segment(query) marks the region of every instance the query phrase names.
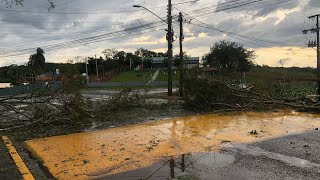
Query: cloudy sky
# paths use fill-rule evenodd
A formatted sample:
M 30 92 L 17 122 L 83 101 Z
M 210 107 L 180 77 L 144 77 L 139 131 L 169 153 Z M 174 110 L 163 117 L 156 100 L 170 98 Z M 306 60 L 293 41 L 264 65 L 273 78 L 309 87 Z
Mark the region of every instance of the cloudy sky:
M 161 17 L 166 18 L 166 6 L 167 0 L 156 1 L 152 0 L 52 0 L 56 5 L 55 9 L 48 11 L 49 4 L 47 0 L 24 0 L 23 6 L 16 6 L 8 7 L 2 2 L 0 9 L 0 66 L 15 64 L 25 64 L 30 56 L 38 47 L 42 47 L 46 52 L 45 56 L 48 62 L 65 62 L 69 59 L 73 59 L 77 56 L 101 56 L 104 49 L 113 48 L 120 50 L 131 51 L 141 47 L 165 53 L 167 45 L 165 37 L 166 24 L 146 10 L 134 8 L 131 5 L 138 4 L 146 7 Z M 274 66 L 316 67 L 316 53 L 315 49 L 305 47 L 307 42 L 316 38 L 314 34 L 302 35 L 301 30 L 315 27 L 315 21 L 306 17 L 320 12 L 320 0 L 200 0 L 195 3 L 184 3 L 190 0 L 172 0 L 173 5 L 174 27 L 175 35 L 179 34 L 177 18 L 179 11 L 183 13 L 186 20 L 184 27 L 185 34 L 184 49 L 188 55 L 200 57 L 207 53 L 212 45 L 220 40 L 236 41 L 256 51 L 255 64 Z M 174 54 L 178 53 L 178 41 L 174 42 Z

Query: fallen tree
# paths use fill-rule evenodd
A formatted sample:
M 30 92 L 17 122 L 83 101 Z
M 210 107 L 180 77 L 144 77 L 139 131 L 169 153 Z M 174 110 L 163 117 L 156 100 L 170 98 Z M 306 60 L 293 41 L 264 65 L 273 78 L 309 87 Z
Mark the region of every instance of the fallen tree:
M 265 110 L 279 108 L 292 108 L 297 110 L 320 112 L 320 104 L 317 99 L 320 97 L 314 95 L 310 95 L 305 97 L 293 98 L 279 97 L 276 95 L 273 96 L 268 93 L 259 92 L 255 92 L 253 87 L 248 88 L 244 88 L 241 84 L 218 77 L 219 76 L 213 77 L 199 70 L 194 70 L 188 73 L 188 77 L 185 78 L 185 94 L 184 99 L 187 107 L 199 111 L 228 111 L 251 110 Z
M 1 112 L 0 116 L 1 122 L 0 127 L 0 131 L 12 131 L 23 128 L 29 129 L 34 127 L 39 128 L 48 126 L 57 128 L 61 126 L 76 127 L 91 126 L 93 122 L 103 121 L 106 118 L 116 112 L 126 111 L 134 108 L 138 108 L 143 106 L 147 107 L 148 105 L 144 93 L 139 91 L 133 92 L 129 89 L 125 89 L 116 93 L 108 98 L 95 101 L 83 97 L 81 91 L 81 85 L 76 83 L 76 79 L 66 79 L 61 87 L 57 88 L 51 88 L 54 82 L 48 83 L 48 85 L 29 94 L 25 95 L 4 97 L 0 99 L 0 108 Z

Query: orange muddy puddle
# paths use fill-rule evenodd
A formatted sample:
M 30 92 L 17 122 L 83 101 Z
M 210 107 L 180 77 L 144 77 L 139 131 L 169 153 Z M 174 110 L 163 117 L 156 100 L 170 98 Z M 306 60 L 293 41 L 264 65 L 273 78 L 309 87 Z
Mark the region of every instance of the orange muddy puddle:
M 149 167 L 160 162 L 164 157 L 177 156 L 184 154 L 197 153 L 219 150 L 219 145 L 223 142 L 230 141 L 234 143 L 246 143 L 264 140 L 292 133 L 296 133 L 320 127 L 320 116 L 307 114 L 285 112 L 273 113 L 247 113 L 232 113 L 208 115 L 191 116 L 171 119 L 148 123 L 98 131 L 46 138 L 26 141 L 26 145 L 31 152 L 42 161 L 44 165 L 56 179 L 92 179 L 101 178 Z M 258 135 L 249 135 L 252 130 L 257 130 Z

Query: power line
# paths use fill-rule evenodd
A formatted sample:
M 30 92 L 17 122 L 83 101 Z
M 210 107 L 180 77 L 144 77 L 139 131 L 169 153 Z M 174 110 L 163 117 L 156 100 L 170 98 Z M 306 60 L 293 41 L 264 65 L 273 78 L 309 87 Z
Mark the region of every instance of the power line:
M 91 43 L 104 41 L 106 39 L 116 38 L 120 37 L 122 38 L 127 36 L 129 35 L 125 33 L 133 32 L 131 31 L 136 32 L 136 30 L 141 29 L 145 30 L 155 28 L 161 26 L 162 26 L 162 24 L 158 25 L 153 25 L 160 23 L 158 22 L 154 23 L 150 23 L 142 26 L 134 27 L 118 31 L 102 34 L 100 35 L 83 38 L 69 41 L 60 43 L 42 46 L 42 48 L 51 50 L 62 49 L 63 47 L 67 47 L 86 44 Z M 33 48 L 22 49 L 14 51 L 8 52 L 3 52 L 8 55 L 2 55 L 2 57 L 7 57 L 21 55 L 28 53 L 31 51 L 33 51 L 35 47 L 31 47 Z M 140 33 L 137 34 L 141 34 L 141 31 Z
M 211 7 L 206 7 L 202 9 L 194 10 L 195 11 L 188 13 L 193 15 L 198 14 L 200 14 L 195 17 L 207 16 L 208 15 L 217 13 L 227 11 L 225 10 L 235 9 L 241 7 L 247 8 L 258 7 L 262 7 L 264 5 L 269 5 L 282 4 L 290 1 L 292 0 L 286 0 L 281 2 L 275 1 L 270 3 L 270 0 L 269 2 L 261 3 L 257 4 L 257 2 L 253 3 L 251 2 L 247 2 L 246 5 L 242 4 L 237 4 L 236 6 L 232 5 L 227 5 L 229 6 L 222 7 L 218 10 L 207 11 L 203 13 L 204 9 L 210 8 Z M 199 12 L 201 13 L 196 13 Z
M 44 14 L 59 14 L 66 15 L 66 14 L 70 15 L 74 14 L 75 15 L 83 14 L 87 15 L 94 14 L 92 15 L 103 14 L 113 14 L 124 13 L 128 13 L 141 11 L 143 10 L 131 10 L 117 11 L 113 11 L 95 12 L 63 12 L 45 11 L 38 11 L 24 10 L 20 10 L 4 9 L 0 9 L 0 11 L 9 12 L 26 13 Z
M 84 14 L 88 15 L 93 14 L 91 15 L 102 14 L 112 14 L 127 13 L 143 11 L 144 10 L 129 10 L 115 11 L 111 11 L 93 12 L 64 12 L 46 11 L 40 11 L 26 10 L 22 10 L 4 9 L 0 9 L 0 11 L 9 12 L 26 13 L 44 14 L 60 14 L 64 15 L 66 14 L 71 15 L 75 14 L 74 15 Z M 199 0 L 192 0 L 194 1 L 180 2 L 182 3 L 171 4 L 174 5 L 185 4 L 195 2 Z M 159 6 L 157 7 L 150 7 L 150 9 L 158 8 L 162 8 L 167 6 Z M 72 1 L 68 2 L 66 3 L 71 3 Z M 58 6 L 60 5 L 55 5 Z
M 263 40 L 255 38 L 242 35 L 230 32 L 220 29 L 217 28 L 203 22 L 196 18 L 189 15 L 189 16 L 195 20 L 196 20 L 202 24 L 204 25 L 200 25 L 191 23 L 189 23 L 195 25 L 209 29 L 225 34 L 240 40 L 257 46 L 268 47 L 263 44 L 258 43 L 245 40 L 244 39 L 254 40 L 259 41 L 261 41 L 265 43 L 275 44 L 280 45 L 284 45 L 284 44 L 276 42 L 265 40 Z M 177 8 L 176 9 L 182 12 L 184 12 Z M 284 46 L 288 46 L 290 45 L 286 45 Z
M 65 39 L 65 35 L 63 38 L 59 38 L 61 39 Z M 25 47 L 25 46 L 29 46 L 27 45 L 21 45 Z M 133 21 L 129 21 L 132 22 L 137 21 L 135 20 Z M 119 25 L 122 25 L 122 23 L 119 23 Z M 98 33 L 96 32 L 90 32 L 93 33 Z M 174 15 L 173 17 L 175 17 Z M 17 48 L 16 46 L 15 48 Z M 141 24 L 140 23 L 140 25 L 141 25 Z M 58 40 L 59 40 L 59 39 L 58 38 Z
M 203 26 L 197 24 L 194 24 L 195 25 L 201 26 L 202 27 L 211 29 L 219 32 L 225 34 L 237 36 L 248 39 L 260 41 L 268 43 L 280 45 L 284 45 L 284 44 L 276 42 L 269 41 L 267 40 L 263 40 L 252 37 L 250 37 L 238 34 L 231 32 L 226 31 L 215 27 L 205 23 L 192 16 L 191 16 L 186 13 L 187 15 L 188 16 L 201 23 L 202 24 L 206 26 Z M 184 12 L 177 8 L 176 9 L 182 12 Z M 193 23 L 190 22 L 190 24 L 193 24 Z

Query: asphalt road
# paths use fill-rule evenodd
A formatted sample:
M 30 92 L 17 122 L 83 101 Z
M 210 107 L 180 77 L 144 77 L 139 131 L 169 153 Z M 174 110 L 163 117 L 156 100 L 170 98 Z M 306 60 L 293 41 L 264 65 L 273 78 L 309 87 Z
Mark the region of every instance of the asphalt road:
M 10 154 L 9 154 L 7 149 L 1 138 L 0 136 L 0 138 L 0 175 L 0 179 L 3 180 L 19 180 L 23 178 L 15 165 L 15 164 L 11 158 Z
M 315 130 L 297 134 L 291 135 L 250 144 L 234 144 L 231 142 L 223 143 L 221 153 L 203 153 L 187 155 L 185 160 L 186 168 L 184 173 L 181 172 L 181 158 L 176 156 L 174 168 L 170 168 L 170 163 L 166 163 L 165 160 L 151 167 L 141 169 L 110 177 L 102 179 L 138 179 L 139 175 L 152 173 L 158 171 L 148 179 L 169 179 L 173 169 L 176 177 L 180 175 L 194 177 L 191 179 L 218 180 L 270 180 L 268 179 L 276 180 L 280 179 L 291 180 L 301 179 L 302 180 L 320 179 L 320 131 Z M 3 144 L 2 143 L 0 155 L 1 159 L 0 164 L 1 169 L 0 174 L 0 179 L 21 179 L 17 172 L 17 170 L 12 162 L 9 158 L 9 154 L 5 153 Z M 22 158 L 28 158 L 26 155 Z
M 320 145 L 320 131 L 316 130 L 299 134 L 287 136 L 251 144 L 233 144 L 230 142 L 222 144 L 222 151 L 219 153 L 202 153 L 185 155 L 185 172 L 181 171 L 182 157 L 175 157 L 175 165 L 172 169 L 169 162 L 165 160 L 154 165 L 154 166 L 107 177 L 111 179 L 136 179 L 140 176 L 155 173 L 147 179 L 170 179 L 172 171 L 177 179 L 225 180 L 315 180 L 320 179 L 320 157 L 319 153 Z
M 228 143 L 223 145 L 224 149 L 223 154 L 232 156 L 236 159 L 232 164 L 222 167 L 202 171 L 195 171 L 192 168 L 190 172 L 200 179 L 231 180 L 237 179 L 238 180 L 254 180 L 258 179 L 260 180 L 279 179 L 294 180 L 299 179 L 303 180 L 320 179 L 320 135 L 320 131 L 313 131 L 307 132 L 300 134 L 292 135 L 246 145 L 233 144 Z

